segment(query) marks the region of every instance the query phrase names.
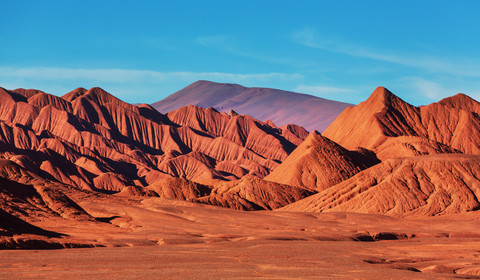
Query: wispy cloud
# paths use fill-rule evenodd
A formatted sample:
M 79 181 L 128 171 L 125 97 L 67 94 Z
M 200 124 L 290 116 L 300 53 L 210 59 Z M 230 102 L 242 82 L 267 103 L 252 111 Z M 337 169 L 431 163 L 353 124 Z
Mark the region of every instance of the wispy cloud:
M 309 65 L 311 62 L 299 61 L 291 58 L 283 57 L 277 57 L 269 55 L 258 53 L 249 52 L 242 49 L 238 46 L 242 44 L 239 43 L 237 38 L 233 36 L 223 35 L 214 35 L 210 36 L 203 36 L 197 37 L 197 43 L 203 46 L 215 49 L 224 52 L 243 57 L 251 58 L 259 61 L 277 64 L 280 64 L 294 66 L 302 66 Z
M 47 80 L 67 80 L 71 79 L 86 80 L 105 82 L 124 83 L 129 82 L 146 80 L 157 83 L 166 81 L 177 80 L 184 81 L 207 80 L 218 80 L 236 82 L 244 82 L 278 80 L 298 80 L 304 77 L 300 74 L 276 73 L 256 73 L 252 74 L 236 73 L 208 72 L 162 72 L 143 70 L 113 69 L 81 69 L 59 68 L 22 68 L 0 67 L 0 79 L 9 78 L 23 78 Z
M 405 77 L 399 80 L 407 85 L 408 85 L 418 93 L 428 98 L 433 101 L 436 101 L 445 97 L 453 94 L 454 92 L 446 88 L 442 85 L 436 82 L 422 78 L 418 77 Z
M 198 80 L 210 80 L 215 82 L 238 83 L 247 86 L 270 86 L 281 84 L 298 83 L 304 79 L 304 75 L 293 73 L 236 73 L 214 72 L 164 72 L 144 70 L 118 69 L 83 69 L 61 68 L 31 67 L 27 68 L 5 67 L 0 67 L 0 86 L 10 89 L 21 87 L 40 89 L 53 94 L 62 95 L 78 86 L 87 87 L 100 86 L 128 102 L 155 102 L 180 89 Z
M 295 31 L 292 36 L 293 40 L 301 45 L 356 57 L 367 58 L 380 61 L 388 62 L 411 67 L 424 69 L 433 72 L 473 77 L 480 77 L 480 61 L 474 61 L 470 58 L 459 58 L 453 61 L 442 58 L 419 54 L 401 53 L 397 51 L 388 51 L 371 48 L 353 43 L 327 37 L 320 35 L 315 28 L 309 27 Z
M 463 92 L 461 90 L 462 86 L 460 85 L 452 86 L 448 83 L 446 83 L 450 85 L 446 85 L 438 81 L 427 79 L 420 77 L 403 77 L 398 79 L 398 83 L 403 86 L 398 87 L 403 87 L 413 92 L 413 95 L 421 96 L 425 97 L 432 102 L 435 102 L 439 100 L 456 94 L 461 92 L 466 94 L 477 100 L 480 100 L 480 92 L 475 90 L 471 90 Z M 478 88 L 476 85 L 472 88 Z

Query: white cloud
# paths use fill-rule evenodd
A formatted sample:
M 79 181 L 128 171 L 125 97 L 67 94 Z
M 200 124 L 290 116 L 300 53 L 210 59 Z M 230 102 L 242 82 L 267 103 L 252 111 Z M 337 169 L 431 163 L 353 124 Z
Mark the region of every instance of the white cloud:
M 427 80 L 423 78 L 417 77 L 409 77 L 401 79 L 408 84 L 420 94 L 432 100 L 432 101 L 436 101 L 452 94 L 452 91 L 433 81 Z
M 258 73 L 254 74 L 234 73 L 210 72 L 160 72 L 144 70 L 110 69 L 81 69 L 59 68 L 22 68 L 0 67 L 0 79 L 7 78 L 44 80 L 68 80 L 72 79 L 81 80 L 88 80 L 102 82 L 124 83 L 136 81 L 148 81 L 157 83 L 174 80 L 181 81 L 211 80 L 215 81 L 248 82 L 278 80 L 298 80 L 304 77 L 300 74 L 276 73 Z
M 471 58 L 457 58 L 454 62 L 445 58 L 433 57 L 426 55 L 410 54 L 395 52 L 382 51 L 375 49 L 336 39 L 326 37 L 319 34 L 315 28 L 309 27 L 293 32 L 292 39 L 299 44 L 313 48 L 344 54 L 351 56 L 358 57 L 367 58 L 380 61 L 388 62 L 426 70 L 433 72 L 437 72 L 463 76 L 476 77 L 480 77 L 480 62 L 472 60 Z
M 454 87 L 445 85 L 439 82 L 427 79 L 420 77 L 403 77 L 398 80 L 400 85 L 408 90 L 413 92 L 412 99 L 415 99 L 415 95 L 422 96 L 426 98 L 432 102 L 436 102 L 442 99 L 456 94 L 461 92 L 458 90 L 462 88 L 461 84 Z M 466 92 L 462 92 L 477 100 L 480 100 L 480 91 L 468 91 Z
M 225 83 L 237 83 L 247 86 L 268 86 L 297 83 L 305 79 L 301 74 L 289 73 L 235 73 L 213 72 L 163 72 L 143 70 L 117 69 L 81 69 L 37 67 L 20 68 L 10 67 L 0 67 L 0 87 L 11 89 L 22 87 L 39 89 L 53 94 L 62 95 L 80 86 L 87 88 L 97 86 L 101 87 L 127 102 L 138 103 L 144 102 L 151 103 L 159 100 L 198 80 L 208 80 Z

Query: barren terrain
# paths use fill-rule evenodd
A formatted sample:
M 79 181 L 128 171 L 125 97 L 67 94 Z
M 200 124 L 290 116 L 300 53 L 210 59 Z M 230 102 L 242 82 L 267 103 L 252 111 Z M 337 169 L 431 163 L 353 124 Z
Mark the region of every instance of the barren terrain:
M 74 191 L 67 194 L 78 202 L 80 206 L 100 221 L 82 222 L 50 218 L 34 223 L 41 228 L 67 235 L 53 238 L 28 235 L 15 235 L 14 239 L 38 239 L 50 242 L 91 245 L 97 248 L 89 248 L 58 250 L 0 250 L 0 278 L 5 279 L 135 279 L 142 278 L 171 279 L 253 279 L 427 279 L 480 278 L 480 213 L 472 213 L 425 218 L 396 218 L 380 215 L 348 213 L 308 213 L 273 211 L 247 212 L 160 198 L 125 197 L 100 195 Z
M 77 89 L 59 97 L 36 90 L 0 90 L 0 250 L 0 279 L 313 279 L 423 279 L 480 278 L 480 117 L 480 103 L 461 94 L 421 107 L 412 106 L 384 88 L 378 87 L 367 100 L 342 112 L 323 134 L 293 124 L 277 127 L 270 121 L 261 121 L 232 111 L 225 113 L 190 105 L 163 115 L 147 104 L 135 106 L 124 102 L 99 88 Z

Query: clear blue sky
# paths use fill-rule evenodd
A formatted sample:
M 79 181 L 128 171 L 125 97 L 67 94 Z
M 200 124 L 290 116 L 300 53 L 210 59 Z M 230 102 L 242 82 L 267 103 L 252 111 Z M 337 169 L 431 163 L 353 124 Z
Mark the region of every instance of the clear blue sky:
M 59 96 L 79 86 L 87 88 L 99 86 L 130 103 L 155 102 L 199 79 L 296 91 L 347 102 L 357 103 L 365 99 L 379 85 L 385 86 L 407 101 L 416 105 L 426 104 L 463 91 L 480 101 L 480 1 L 226 1 L 34 1 L 2 1 L 0 21 L 0 86 L 7 88 L 37 88 Z

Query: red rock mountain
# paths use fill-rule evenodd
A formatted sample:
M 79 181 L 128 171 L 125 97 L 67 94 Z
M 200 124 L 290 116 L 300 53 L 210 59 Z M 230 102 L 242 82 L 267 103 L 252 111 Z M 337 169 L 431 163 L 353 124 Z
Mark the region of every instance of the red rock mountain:
M 233 110 L 242 114 L 248 115 L 260 120 L 265 121 L 269 120 L 279 126 L 283 126 L 289 124 L 296 124 L 304 127 L 310 131 L 314 130 L 323 131 L 344 109 L 352 104 L 344 103 L 320 98 L 310 95 L 291 92 L 267 88 L 249 88 L 234 84 L 217 83 L 206 81 L 198 81 L 169 96 L 162 100 L 152 104 L 159 112 L 166 113 L 176 110 L 184 106 L 193 105 L 205 108 L 212 107 L 221 112 L 226 112 Z
M 384 156 L 379 158 L 389 158 L 397 156 L 410 156 L 435 153 L 456 153 L 460 152 L 478 154 L 480 150 L 480 119 L 478 115 L 480 111 L 480 103 L 463 94 L 459 94 L 442 100 L 440 102 L 421 107 L 415 107 L 405 102 L 383 87 L 378 87 L 367 100 L 354 107 L 347 108 L 322 134 L 348 149 L 354 149 L 358 147 L 362 147 L 372 150 Z
M 142 195 L 192 201 L 243 210 L 278 209 L 301 211 L 347 211 L 396 215 L 434 215 L 478 210 L 478 170 L 480 139 L 479 102 L 460 94 L 423 107 L 413 107 L 380 86 L 364 103 L 345 109 L 322 135 L 315 131 L 309 133 L 301 126 L 290 124 L 278 127 L 270 121 L 261 121 L 231 110 L 227 113 L 189 105 L 163 115 L 151 106 L 144 104 L 135 107 L 98 88 L 87 89 L 79 88 L 60 98 L 37 90 L 0 90 L 0 178 L 4 183 L 0 188 L 3 215 L 11 223 L 1 228 L 14 232 L 16 227 L 34 229 L 14 218 L 28 217 L 13 214 L 24 209 L 39 215 L 92 218 L 69 198 L 69 193 L 85 191 L 85 196 L 101 193 L 132 196 Z
M 380 164 L 365 170 L 345 181 L 310 197 L 288 205 L 281 209 L 286 211 L 327 212 L 332 211 L 383 214 L 399 216 L 430 216 L 474 211 L 480 209 L 480 155 L 466 155 L 444 154 L 391 159 L 385 161 Z
M 283 161 L 308 134 L 304 129 L 294 125 L 278 128 L 244 115 L 220 113 L 212 108 L 207 109 L 189 106 L 170 112 L 168 116 L 163 115 L 148 105 L 133 106 L 120 100 L 99 88 L 85 89 L 79 88 L 61 97 L 34 90 L 21 89 L 10 91 L 0 88 L 0 156 L 11 161 L 45 179 L 83 189 L 114 193 L 126 190 L 132 192 L 168 179 L 181 178 L 188 180 L 178 185 L 192 187 L 191 181 L 208 186 L 201 191 L 173 197 L 183 199 L 195 199 L 209 194 L 216 183 L 244 178 L 259 179 L 267 175 Z M 304 197 L 308 192 L 295 197 Z
M 365 151 L 349 151 L 330 140 L 322 136 L 314 130 L 293 152 L 287 159 L 271 173 L 264 180 L 300 187 L 302 187 L 317 191 L 321 191 L 345 180 L 362 170 L 378 163 L 374 155 L 369 153 L 365 154 Z
M 312 140 L 310 136 L 275 170 L 266 179 L 275 178 L 276 182 L 305 186 L 305 182 L 315 181 L 318 186 L 318 174 L 323 175 L 321 182 L 325 182 L 319 193 L 284 207 L 282 210 L 314 212 L 333 211 L 370 213 L 403 216 L 415 215 L 420 216 L 429 216 L 474 211 L 480 209 L 479 199 L 480 161 L 479 151 L 480 143 L 480 119 L 478 115 L 480 103 L 462 94 L 457 95 L 423 107 L 415 107 L 405 102 L 384 88 L 378 87 L 367 100 L 354 107 L 347 108 L 328 128 L 323 135 L 338 143 L 327 145 L 317 140 L 317 144 L 311 145 Z M 374 152 L 381 163 L 357 173 L 360 168 L 345 163 L 351 162 L 338 144 L 350 149 L 365 148 Z M 327 152 L 315 153 L 324 146 L 329 147 Z M 346 175 L 343 179 L 340 174 Z M 310 159 L 315 155 L 315 160 Z

